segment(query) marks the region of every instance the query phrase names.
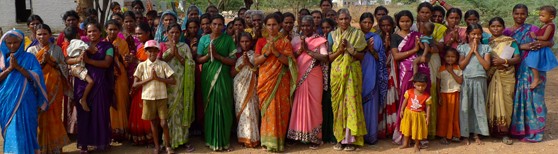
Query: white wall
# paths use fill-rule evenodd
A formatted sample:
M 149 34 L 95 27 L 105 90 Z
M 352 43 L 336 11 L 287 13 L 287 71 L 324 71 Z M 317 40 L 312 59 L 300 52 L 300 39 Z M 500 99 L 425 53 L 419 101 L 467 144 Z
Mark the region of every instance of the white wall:
M 0 0 L 0 26 L 4 29 L 4 33 L 9 27 L 13 27 L 16 23 L 16 19 L 15 2 L 14 0 Z
M 76 6 L 76 3 L 72 0 L 33 0 L 32 3 L 32 13 L 40 16 L 46 24 L 47 24 L 53 29 L 61 30 L 65 27 L 63 22 L 62 17 L 65 12 L 69 10 L 75 10 Z

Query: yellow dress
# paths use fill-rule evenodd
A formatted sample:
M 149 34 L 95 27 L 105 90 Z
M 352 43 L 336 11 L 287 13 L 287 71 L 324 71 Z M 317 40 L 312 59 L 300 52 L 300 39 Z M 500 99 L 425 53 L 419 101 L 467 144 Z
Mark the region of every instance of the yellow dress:
M 403 118 L 400 125 L 400 130 L 405 137 L 410 137 L 414 140 L 422 140 L 427 138 L 428 132 L 428 126 L 426 123 L 426 105 L 431 105 L 431 100 L 430 95 L 424 93 L 419 96 L 414 93 L 415 89 L 413 88 L 406 91 L 404 95 L 405 99 L 407 99 L 407 103 L 406 108 L 403 114 Z

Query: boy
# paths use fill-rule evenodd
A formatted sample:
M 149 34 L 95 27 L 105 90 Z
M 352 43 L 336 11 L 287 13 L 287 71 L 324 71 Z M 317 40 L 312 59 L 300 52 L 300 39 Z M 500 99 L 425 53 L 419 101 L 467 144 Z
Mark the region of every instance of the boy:
M 152 132 L 155 145 L 154 153 L 158 153 L 160 145 L 159 142 L 159 124 L 163 130 L 163 140 L 166 147 L 167 153 L 175 153 L 170 146 L 170 141 L 168 125 L 166 121 L 168 117 L 167 100 L 167 84 L 172 85 L 176 82 L 173 76 L 174 72 L 166 62 L 158 60 L 157 56 L 160 50 L 159 44 L 154 40 L 150 40 L 145 43 L 144 49 L 148 52 L 149 59 L 139 64 L 134 74 L 135 79 L 133 85 L 134 89 L 140 86 L 143 86 L 142 95 L 143 104 L 142 119 L 151 121 Z
M 79 79 L 87 82 L 88 83 L 85 89 L 82 97 L 79 101 L 80 104 L 85 111 L 90 111 L 86 101 L 91 90 L 94 84 L 93 80 L 88 74 L 88 70 L 87 70 L 83 61 L 83 56 L 85 56 L 85 50 L 95 50 L 93 46 L 90 46 L 81 40 L 79 39 L 78 28 L 69 26 L 64 31 L 65 41 L 70 43 L 67 48 L 66 51 L 69 57 L 66 61 L 67 64 L 70 65 L 70 74 L 75 77 L 79 78 Z
M 418 71 L 418 66 L 420 62 L 424 62 L 427 61 L 430 55 L 431 49 L 431 45 L 433 45 L 433 39 L 432 34 L 435 27 L 434 23 L 428 22 L 422 26 L 421 25 L 419 30 L 421 34 L 420 40 L 420 49 L 417 53 L 417 57 L 413 62 L 413 77 Z

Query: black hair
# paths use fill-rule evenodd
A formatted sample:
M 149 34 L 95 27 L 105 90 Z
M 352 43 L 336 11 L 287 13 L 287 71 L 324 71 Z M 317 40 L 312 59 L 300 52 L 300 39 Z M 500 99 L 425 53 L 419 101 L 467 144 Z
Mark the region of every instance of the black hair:
M 228 29 L 229 28 L 233 28 L 234 22 L 235 21 L 231 21 L 227 23 L 226 28 Z
M 324 2 L 328 2 L 331 6 L 332 5 L 333 8 L 333 4 L 331 0 L 321 0 L 320 3 L 320 7 Z
M 93 15 L 98 16 L 98 11 L 97 10 L 93 8 L 88 8 L 90 9 L 87 9 L 85 13 L 86 17 L 92 16 Z
M 308 9 L 304 8 L 301 9 L 297 12 L 300 14 L 302 14 L 302 12 L 305 12 L 310 15 L 310 11 Z
M 384 21 L 388 21 L 392 26 L 396 26 L 395 25 L 394 19 L 390 16 L 386 15 L 382 17 L 378 20 L 378 24 L 380 27 L 381 30 L 382 22 Z M 388 33 L 393 33 L 394 29 L 392 27 L 392 30 Z
M 170 23 L 166 28 L 166 29 L 165 33 L 169 32 L 172 28 L 179 28 L 177 29 L 181 32 L 182 31 L 181 26 L 177 23 Z
M 322 12 L 318 10 L 315 10 L 311 12 L 310 15 L 317 13 L 321 15 L 322 15 Z
M 478 24 L 469 24 L 466 29 L 467 39 L 468 41 L 469 37 L 468 39 L 470 33 L 474 30 L 478 29 L 482 32 L 481 33 L 483 32 L 483 29 L 481 25 L 477 23 Z M 481 36 L 480 40 L 482 40 L 482 34 Z
M 121 5 L 117 2 L 113 2 L 111 3 L 109 9 L 110 7 L 110 10 L 114 9 L 116 6 L 120 6 Z
M 223 16 L 219 14 L 216 15 L 211 17 L 210 21 L 213 22 L 215 20 L 219 19 L 223 21 L 224 23 L 225 21 L 225 20 Z
M 196 19 L 189 19 L 186 24 L 185 26 L 186 28 L 192 23 L 194 23 L 199 26 L 200 24 L 200 20 Z
M 203 19 L 207 19 L 210 20 L 210 23 L 212 18 L 211 15 L 209 13 L 205 13 L 201 15 L 200 18 L 200 24 Z
M 514 12 L 518 9 L 525 9 L 527 13 L 528 11 L 528 7 L 524 4 L 517 4 L 513 7 L 513 11 L 511 12 Z
M 283 13 L 279 11 L 277 11 L 273 13 L 276 14 L 280 16 L 284 19 Z
M 446 14 L 446 10 L 441 6 L 437 5 L 432 7 L 432 12 L 441 12 L 443 16 Z
M 539 8 L 540 11 L 547 11 L 547 12 L 551 14 L 549 15 L 556 16 L 556 12 L 557 12 L 555 7 L 554 7 L 550 5 L 546 5 Z
M 333 28 L 336 27 L 336 22 L 334 20 L 327 18 L 323 19 L 322 18 L 321 24 L 326 23 L 330 24 Z
M 70 11 L 66 11 L 62 17 L 62 18 L 64 21 L 69 17 L 74 17 L 79 20 L 80 18 L 78 13 L 74 10 L 68 10 Z
M 112 17 L 116 16 L 120 17 L 123 21 L 124 17 L 121 13 L 115 13 L 111 15 L 111 20 L 112 18 Z
M 240 47 L 241 47 L 240 44 L 240 39 L 243 37 L 248 37 L 249 40 L 253 40 L 253 38 L 251 34 L 247 32 L 242 32 L 238 35 L 240 36 L 237 36 L 237 43 L 238 41 L 237 46 Z M 253 44 L 252 45 L 251 43 L 249 48 L 252 48 Z
M 363 13 L 360 17 L 359 23 L 360 21 L 361 23 L 364 19 L 369 18 L 371 19 L 372 24 L 374 24 L 374 16 L 373 14 L 369 12 L 367 12 Z
M 111 19 L 112 20 L 108 20 L 105 24 L 104 27 L 105 25 L 105 29 L 108 29 L 109 24 L 110 25 L 114 25 L 120 30 L 122 30 L 122 26 L 121 23 L 115 20 Z
M 147 22 L 140 22 L 136 27 L 141 29 L 143 31 L 147 33 L 149 33 L 149 40 L 153 39 L 153 35 L 154 35 L 151 29 L 151 28 Z
M 296 19 L 295 15 L 290 12 L 287 12 L 283 14 L 283 19 L 287 18 L 288 17 L 294 18 L 293 19 L 293 21 L 296 21 Z
M 455 13 L 459 15 L 461 21 L 462 16 L 463 18 L 462 14 L 463 16 L 461 9 L 457 8 L 454 7 L 454 8 L 449 9 L 446 14 L 446 18 L 448 18 L 450 14 Z
M 271 19 L 275 19 L 278 23 L 282 23 L 283 20 L 282 17 L 276 14 L 270 14 L 266 16 L 264 20 L 264 23 L 268 23 L 266 22 Z
M 500 17 L 496 17 L 492 18 L 489 22 L 489 26 L 493 24 L 495 21 L 496 23 L 496 21 L 501 23 L 503 27 L 505 27 L 505 23 L 503 19 Z
M 242 25 L 246 26 L 244 19 L 240 18 L 241 17 L 238 17 L 234 18 L 232 22 L 233 22 L 233 26 L 235 22 L 236 24 L 237 21 L 241 22 Z
M 450 48 L 447 48 L 446 53 L 447 56 L 447 53 L 451 52 L 455 53 L 458 59 L 459 59 L 459 55 L 460 56 L 458 51 L 456 51 L 458 50 L 452 47 L 448 47 Z
M 78 34 L 78 28 L 74 27 L 69 26 L 71 27 L 66 27 L 63 32 L 64 33 L 64 37 L 69 41 L 76 38 Z
M 478 18 L 480 21 L 480 16 L 478 12 L 479 11 L 473 10 L 470 10 L 466 11 L 464 15 L 464 19 L 466 19 L 470 17 L 470 16 L 474 16 Z
M 146 15 L 148 17 L 157 18 L 158 16 L 158 15 L 157 11 L 153 10 L 151 10 L 147 12 Z
M 433 9 L 433 7 L 431 3 L 429 2 L 423 2 L 419 4 L 417 8 L 417 12 L 420 12 L 420 8 L 421 9 L 424 7 L 428 8 L 431 12 Z
M 103 26 L 97 21 L 91 18 L 87 18 L 84 25 L 85 25 L 85 29 L 87 30 L 87 27 L 90 25 L 92 25 L 96 27 L 97 29 L 98 27 L 98 30 L 102 32 L 103 30 Z
M 214 5 L 211 5 L 207 6 L 207 7 L 205 11 L 206 13 L 210 11 L 207 11 L 211 8 L 213 8 L 217 10 L 218 11 L 220 10 Z
M 407 10 L 403 10 L 401 11 L 395 15 L 395 19 L 396 21 L 397 27 L 401 28 L 399 24 L 400 19 L 404 16 L 406 16 L 410 18 L 412 24 L 414 22 L 413 13 L 412 15 L 411 11 Z
M 241 8 L 237 11 L 237 15 L 241 13 L 240 12 L 244 10 L 245 11 L 249 10 L 248 9 L 243 7 Z
M 51 29 L 48 25 L 44 24 L 38 24 L 37 26 L 36 24 L 35 30 L 42 29 L 43 29 L 47 30 L 49 34 L 52 34 L 52 30 Z
M 427 83 L 428 81 L 428 76 L 426 74 L 418 72 L 418 73 L 413 76 L 412 82 L 414 83 L 418 82 Z
M 42 19 L 39 15 L 31 15 L 27 20 L 27 25 L 29 26 L 32 21 L 37 20 L 41 23 L 39 24 L 43 24 L 44 23 Z
M 136 5 L 140 5 L 141 9 L 144 10 L 145 10 L 145 8 L 143 2 L 140 0 L 134 0 L 131 4 L 131 6 L 132 8 L 136 6 Z
M 124 18 L 122 19 L 125 19 L 125 17 L 130 17 L 135 21 L 136 20 L 135 13 L 131 11 L 128 11 L 124 12 L 123 16 Z
M 387 8 L 383 6 L 380 6 L 376 7 L 374 11 L 374 15 L 379 13 L 379 11 L 384 11 L 386 14 L 386 16 L 389 12 Z
M 430 22 L 426 22 L 424 25 L 424 28 L 428 28 L 425 30 L 429 30 L 427 32 L 427 34 L 431 35 L 433 32 L 435 27 L 434 23 Z

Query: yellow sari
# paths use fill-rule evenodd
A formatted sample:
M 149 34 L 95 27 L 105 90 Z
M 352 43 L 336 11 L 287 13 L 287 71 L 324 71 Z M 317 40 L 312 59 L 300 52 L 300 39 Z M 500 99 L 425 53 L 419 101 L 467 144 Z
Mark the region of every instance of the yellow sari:
M 129 91 L 127 71 L 123 60 L 123 56 L 128 54 L 129 50 L 127 42 L 121 38 L 117 37 L 112 43 L 114 47 L 114 64 L 119 66 L 117 68 L 115 65 L 115 89 L 116 107 L 112 106 L 110 109 L 110 115 L 111 123 L 113 138 L 116 140 L 122 140 L 126 138 L 128 131 L 128 112 L 130 100 L 129 95 Z

